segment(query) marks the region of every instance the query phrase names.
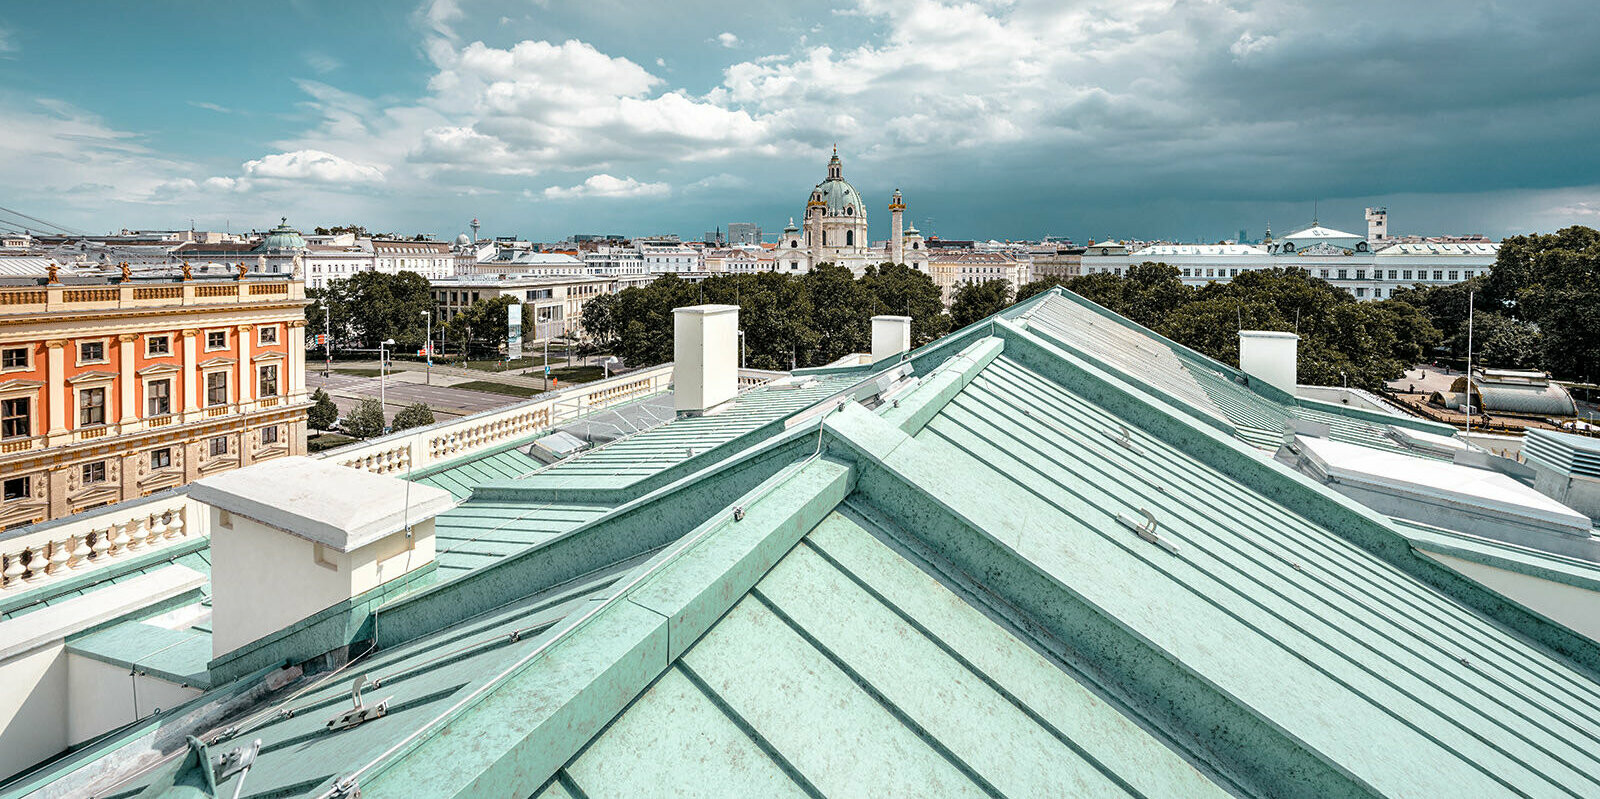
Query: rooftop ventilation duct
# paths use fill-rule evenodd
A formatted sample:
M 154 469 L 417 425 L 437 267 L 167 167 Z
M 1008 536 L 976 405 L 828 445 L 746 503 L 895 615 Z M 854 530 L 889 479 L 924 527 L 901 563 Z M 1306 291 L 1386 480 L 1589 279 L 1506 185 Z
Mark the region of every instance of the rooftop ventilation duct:
M 1242 371 L 1293 396 L 1297 382 L 1297 345 L 1299 336 L 1285 332 L 1240 330 L 1239 334 L 1239 364 Z
M 881 315 L 872 317 L 871 358 L 874 363 L 897 356 L 909 350 L 911 345 L 911 316 L 902 316 Z
M 200 480 L 191 486 L 189 497 L 210 507 L 214 657 L 224 655 L 323 611 L 339 607 L 376 588 L 427 566 L 434 560 L 434 516 L 454 506 L 453 497 L 444 490 L 342 466 L 326 461 L 299 456 L 276 459 Z
M 738 306 L 713 304 L 676 308 L 674 338 L 674 407 L 679 416 L 701 415 L 736 396 L 738 387 Z

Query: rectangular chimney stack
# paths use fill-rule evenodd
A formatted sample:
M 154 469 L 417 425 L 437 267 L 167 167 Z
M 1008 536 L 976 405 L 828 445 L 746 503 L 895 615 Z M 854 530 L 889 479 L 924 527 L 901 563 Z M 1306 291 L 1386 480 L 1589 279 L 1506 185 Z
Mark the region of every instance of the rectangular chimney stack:
M 1297 351 L 1298 335 L 1286 332 L 1240 330 L 1239 335 L 1239 358 L 1240 370 L 1291 395 L 1295 393 L 1297 381 Z
M 902 316 L 881 315 L 872 317 L 871 359 L 875 362 L 897 356 L 909 350 L 911 345 L 911 316 Z
M 738 390 L 738 366 L 739 306 L 708 304 L 674 309 L 674 407 L 680 417 L 700 415 L 733 398 Z

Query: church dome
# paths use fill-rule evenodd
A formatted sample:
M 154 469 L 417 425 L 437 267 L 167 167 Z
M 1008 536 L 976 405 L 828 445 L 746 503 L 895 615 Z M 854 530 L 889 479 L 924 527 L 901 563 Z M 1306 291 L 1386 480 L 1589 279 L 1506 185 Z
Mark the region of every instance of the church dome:
M 457 246 L 461 246 L 463 247 L 468 246 L 472 243 L 470 237 L 465 233 L 457 235 L 455 242 Z
M 270 230 L 256 249 L 262 251 L 302 250 L 307 248 L 307 243 L 300 233 L 286 224 L 286 218 L 280 218 L 280 225 Z
M 816 185 L 808 202 L 808 207 L 822 206 L 825 216 L 844 216 L 849 217 L 865 215 L 864 204 L 861 196 L 854 186 L 842 177 L 842 163 L 835 148 L 829 164 L 828 178 Z

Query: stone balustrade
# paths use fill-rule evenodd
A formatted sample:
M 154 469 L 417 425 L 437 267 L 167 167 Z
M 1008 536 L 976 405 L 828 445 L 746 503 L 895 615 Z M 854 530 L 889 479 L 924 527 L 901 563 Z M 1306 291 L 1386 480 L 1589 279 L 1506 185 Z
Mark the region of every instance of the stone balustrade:
M 251 278 L 243 281 L 210 279 L 153 283 L 126 282 L 100 286 L 91 286 L 52 284 L 42 286 L 0 287 L 0 306 L 4 306 L 7 313 L 71 311 L 200 305 L 224 303 L 240 304 L 304 299 L 304 285 L 301 281 Z
M 206 515 L 182 491 L 165 491 L 150 497 L 85 511 L 60 520 L 22 527 L 0 536 L 0 598 L 50 581 L 98 569 L 208 533 Z
M 333 459 L 345 466 L 381 474 L 400 475 L 494 448 L 610 406 L 667 391 L 672 377 L 672 364 L 668 363 L 553 392 L 507 407 L 400 432 L 323 452 L 319 457 Z

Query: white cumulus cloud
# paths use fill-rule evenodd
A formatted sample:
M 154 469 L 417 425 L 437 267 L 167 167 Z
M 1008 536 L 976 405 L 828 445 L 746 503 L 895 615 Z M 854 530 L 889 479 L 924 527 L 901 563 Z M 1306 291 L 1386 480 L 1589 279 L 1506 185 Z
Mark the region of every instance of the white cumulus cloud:
M 738 46 L 740 41 L 738 36 L 730 32 L 722 32 L 716 38 L 717 42 L 725 48 L 733 48 Z
M 630 177 L 618 178 L 604 173 L 591 176 L 579 185 L 568 187 L 550 186 L 543 191 L 544 197 L 552 199 L 565 199 L 583 197 L 623 198 L 661 196 L 668 194 L 671 188 L 665 183 L 656 183 L 642 182 Z
M 243 174 L 250 178 L 307 181 L 334 184 L 362 184 L 383 182 L 385 169 L 377 165 L 352 161 L 322 150 L 306 149 L 274 154 L 246 162 L 243 166 Z

